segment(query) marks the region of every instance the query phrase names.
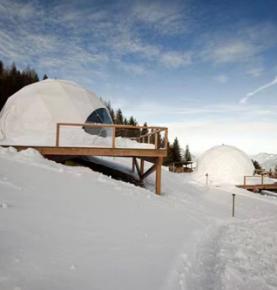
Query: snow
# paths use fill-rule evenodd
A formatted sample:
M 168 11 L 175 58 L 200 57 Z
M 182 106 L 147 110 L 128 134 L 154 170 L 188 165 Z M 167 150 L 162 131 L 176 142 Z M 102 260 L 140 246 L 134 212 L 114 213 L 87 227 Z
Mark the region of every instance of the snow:
M 208 182 L 215 185 L 218 184 L 242 184 L 244 176 L 249 176 L 253 175 L 254 171 L 254 167 L 252 162 L 246 154 L 237 148 L 232 146 L 223 145 L 213 147 L 205 152 L 202 156 L 200 156 L 197 162 L 197 169 L 195 177 L 199 182 L 206 183 L 207 181 L 207 174 L 208 176 Z
M 0 286 L 0 290 L 21 289 L 67 289 L 147 289 L 151 290 L 160 289 L 276 289 L 277 285 L 276 267 L 277 263 L 277 198 L 257 195 L 231 186 L 207 186 L 197 182 L 189 174 L 176 174 L 163 170 L 162 196 L 157 196 L 151 191 L 154 186 L 153 175 L 147 179 L 145 189 L 115 180 L 82 167 L 67 167 L 45 159 L 33 149 L 19 152 L 12 148 L 0 148 Z M 232 193 L 236 193 L 236 218 L 231 218 Z M 115 159 L 123 167 L 132 163 L 129 159 Z

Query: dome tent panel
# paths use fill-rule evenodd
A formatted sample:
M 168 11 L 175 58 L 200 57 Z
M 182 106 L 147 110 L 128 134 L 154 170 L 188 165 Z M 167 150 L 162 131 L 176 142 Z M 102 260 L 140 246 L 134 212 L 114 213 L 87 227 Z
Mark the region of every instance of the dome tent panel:
M 13 145 L 19 139 L 23 142 L 19 145 L 28 145 L 33 136 L 33 141 L 38 145 L 53 145 L 55 140 L 56 124 L 61 122 L 78 123 L 85 123 L 90 115 L 96 110 L 102 108 L 108 110 L 95 94 L 86 90 L 74 83 L 68 81 L 47 79 L 31 85 L 26 86 L 10 97 L 2 110 L 0 114 L 0 124 L 2 139 L 12 141 Z
M 205 183 L 206 181 L 206 173 L 208 176 L 209 183 L 216 184 L 242 184 L 244 176 L 249 175 L 253 175 L 254 171 L 254 167 L 250 159 L 244 152 L 237 148 L 232 146 L 224 145 L 216 146 L 208 150 L 198 159 L 197 164 L 197 168 L 195 176 L 200 182 Z

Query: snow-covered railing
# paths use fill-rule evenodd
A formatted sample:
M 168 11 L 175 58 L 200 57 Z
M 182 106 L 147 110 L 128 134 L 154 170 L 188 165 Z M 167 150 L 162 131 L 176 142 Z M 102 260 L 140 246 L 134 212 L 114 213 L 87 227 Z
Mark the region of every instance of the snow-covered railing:
M 112 124 L 78 123 L 57 123 L 56 128 L 56 147 L 61 146 L 62 141 L 61 131 L 62 127 L 80 127 L 86 131 L 93 130 L 100 130 L 104 129 L 109 133 L 102 135 L 92 134 L 87 134 L 82 130 L 83 134 L 81 137 L 84 143 L 77 146 L 82 146 L 82 144 L 85 148 L 88 144 L 87 140 L 93 136 L 96 136 L 96 138 L 101 138 L 102 142 L 101 147 L 115 148 L 122 147 L 122 141 L 127 140 L 130 141 L 125 144 L 124 148 L 128 149 L 128 147 L 133 148 L 137 147 L 141 149 L 163 149 L 163 150 L 167 149 L 168 139 L 168 130 L 166 127 L 142 126 L 122 125 Z M 71 140 L 74 140 L 74 136 L 69 136 Z M 74 135 L 74 132 L 70 132 L 71 135 Z M 75 137 L 77 138 L 81 136 L 80 135 Z M 149 146 L 145 145 L 143 144 L 149 144 Z

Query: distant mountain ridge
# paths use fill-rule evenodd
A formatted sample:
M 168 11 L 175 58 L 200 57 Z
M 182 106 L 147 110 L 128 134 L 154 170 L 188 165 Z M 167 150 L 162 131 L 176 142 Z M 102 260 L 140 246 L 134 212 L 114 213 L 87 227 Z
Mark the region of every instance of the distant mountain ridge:
M 255 155 L 250 156 L 251 158 L 259 162 L 259 163 L 264 169 L 268 170 L 271 169 L 269 168 L 274 169 L 277 164 L 277 154 L 264 153 L 260 153 Z

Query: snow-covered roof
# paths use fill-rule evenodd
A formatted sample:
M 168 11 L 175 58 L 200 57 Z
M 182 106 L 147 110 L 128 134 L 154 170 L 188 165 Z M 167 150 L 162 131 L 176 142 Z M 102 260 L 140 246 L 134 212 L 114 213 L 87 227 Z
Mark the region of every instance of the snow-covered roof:
M 208 179 L 209 183 L 216 184 L 243 184 L 243 177 L 249 175 L 253 175 L 254 171 L 254 167 L 250 159 L 244 152 L 237 148 L 232 146 L 226 145 L 221 145 L 213 147 L 205 152 L 197 161 L 197 170 L 195 175 L 198 180 L 204 183 L 206 182 L 206 174 L 208 174 Z
M 29 137 L 32 141 L 34 136 L 39 139 L 41 135 L 49 135 L 54 136 L 57 122 L 71 122 L 84 123 L 92 112 L 99 108 L 106 108 L 95 94 L 81 87 L 77 84 L 73 82 L 62 80 L 56 80 L 48 79 L 24 87 L 9 98 L 0 114 L 0 139 L 7 139 L 12 140 L 24 137 L 26 141 Z

